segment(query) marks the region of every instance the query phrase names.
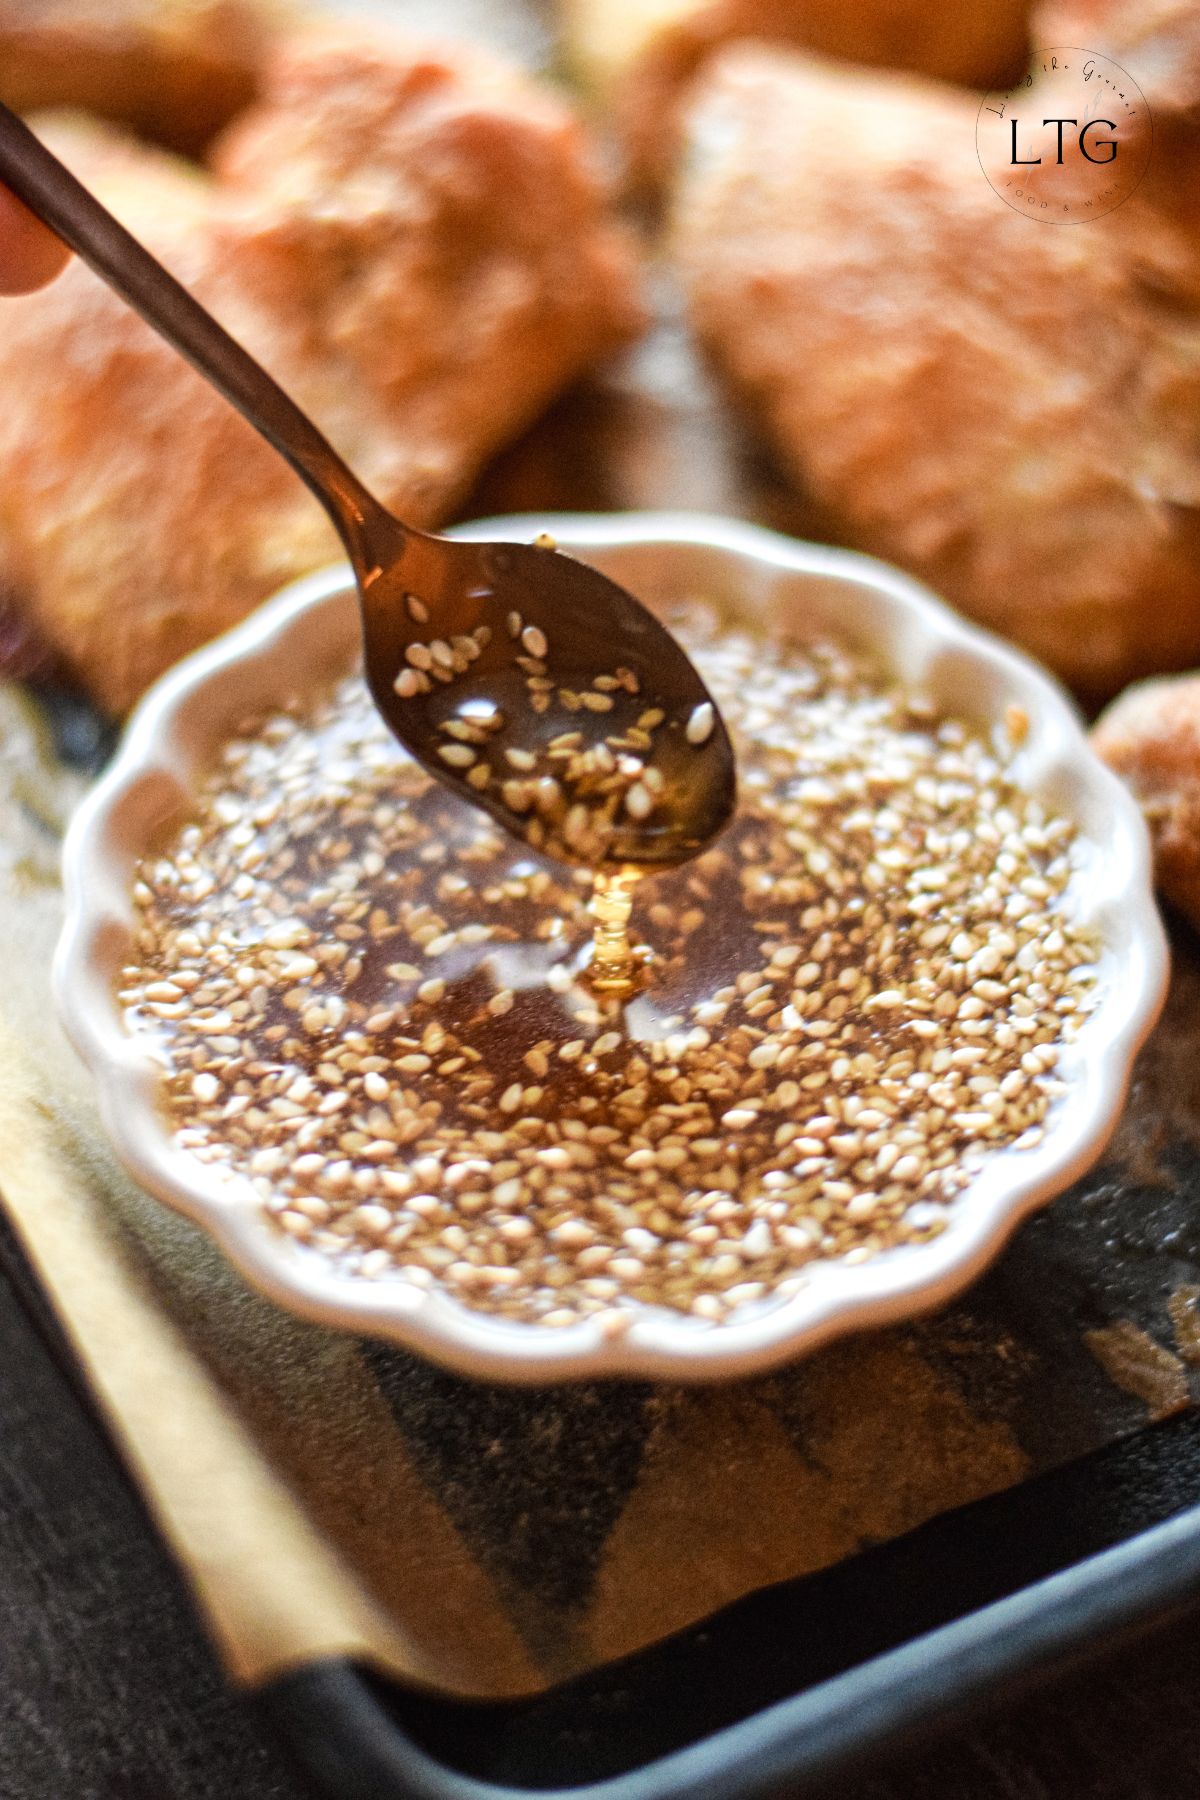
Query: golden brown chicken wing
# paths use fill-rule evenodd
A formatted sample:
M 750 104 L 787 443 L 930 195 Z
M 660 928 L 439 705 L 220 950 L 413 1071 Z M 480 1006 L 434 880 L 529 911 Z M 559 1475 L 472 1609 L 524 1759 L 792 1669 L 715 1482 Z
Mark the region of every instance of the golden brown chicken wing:
M 49 107 L 72 107 L 127 124 L 142 135 L 178 149 L 196 150 L 254 97 L 270 40 L 291 8 L 287 0 L 0 0 L 0 99 L 20 112 Z
M 1163 895 L 1200 927 L 1200 675 L 1189 675 L 1140 683 L 1123 693 L 1102 715 L 1092 734 L 1093 746 L 1131 788 L 1144 810 L 1154 845 L 1156 878 Z
M 729 41 L 749 38 L 803 48 L 848 61 L 923 73 L 936 78 L 985 87 L 1008 81 L 1023 70 L 1028 47 L 1027 22 L 1031 0 L 881 0 L 739 0 L 562 0 L 569 54 L 581 76 L 615 115 L 635 179 L 655 182 L 667 172 L 674 152 L 681 95 L 714 52 Z
M 977 97 L 899 77 L 880 77 L 741 46 L 714 64 L 689 114 L 689 150 L 680 178 L 673 239 L 696 330 L 757 413 L 794 476 L 830 512 L 847 540 L 902 563 L 978 619 L 1025 644 L 1084 692 L 1108 695 L 1135 675 L 1193 664 L 1200 656 L 1200 260 L 1196 239 L 1138 193 L 1105 217 L 1074 225 L 1041 224 L 1008 206 L 985 180 L 975 149 Z
M 561 387 L 638 328 L 632 262 L 625 236 L 608 220 L 577 124 L 559 100 L 492 59 L 341 32 L 317 32 L 279 54 L 263 101 L 218 149 L 216 179 L 99 131 L 68 125 L 47 132 L 52 144 L 293 393 L 382 498 L 416 523 L 442 520 L 489 453 L 525 426 Z M 282 461 L 207 385 L 85 269 L 75 264 L 43 295 L 6 304 L 0 358 L 0 577 L 103 705 L 120 713 L 165 666 L 238 618 L 284 580 L 336 555 L 338 547 L 319 509 Z

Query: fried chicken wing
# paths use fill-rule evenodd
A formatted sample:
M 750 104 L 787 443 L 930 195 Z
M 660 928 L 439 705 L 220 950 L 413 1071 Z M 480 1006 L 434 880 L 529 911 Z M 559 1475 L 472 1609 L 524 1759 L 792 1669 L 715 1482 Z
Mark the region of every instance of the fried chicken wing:
M 1092 744 L 1105 761 L 1126 781 L 1141 805 L 1150 829 L 1154 847 L 1156 880 L 1163 895 L 1200 927 L 1200 674 L 1137 683 L 1119 697 L 1100 718 L 1092 732 Z
M 560 388 L 639 328 L 632 255 L 623 233 L 610 222 L 576 122 L 560 101 L 501 64 L 467 51 L 450 54 L 354 32 L 321 31 L 280 52 L 264 99 L 217 149 L 215 178 L 92 128 L 60 124 L 45 133 L 55 149 L 293 393 L 385 502 L 416 524 L 439 522 L 494 448 L 521 430 Z M 193 371 L 89 272 L 75 264 L 41 297 L 6 303 L 0 356 L 0 584 L 17 593 L 38 627 L 105 707 L 121 713 L 171 661 L 235 621 L 283 581 L 339 554 L 322 512 L 284 463 Z
M 1102 697 L 1140 674 L 1187 666 L 1200 659 L 1200 261 L 1196 237 L 1137 192 L 1108 216 L 1072 227 L 1039 223 L 1012 209 L 987 184 L 975 152 L 976 97 L 907 78 L 865 74 L 742 46 L 714 63 L 688 117 L 689 144 L 676 199 L 673 241 L 696 329 L 720 366 L 749 402 L 793 475 L 831 515 L 844 539 L 903 564 L 976 618 L 1026 645 L 1081 690 Z
M 255 96 L 264 58 L 274 33 L 290 11 L 285 0 L 0 0 L 0 99 L 19 112 L 52 107 L 73 107 L 125 124 L 150 139 L 182 150 L 196 151 Z
M 656 183 L 668 170 L 675 146 L 680 99 L 698 72 L 719 47 L 734 40 L 752 39 L 803 48 L 847 61 L 917 72 L 940 79 L 985 87 L 1001 84 L 1021 73 L 1027 52 L 1029 0 L 997 0 L 981 7 L 976 0 L 841 0 L 562 0 L 568 49 L 580 75 L 614 114 L 636 180 Z

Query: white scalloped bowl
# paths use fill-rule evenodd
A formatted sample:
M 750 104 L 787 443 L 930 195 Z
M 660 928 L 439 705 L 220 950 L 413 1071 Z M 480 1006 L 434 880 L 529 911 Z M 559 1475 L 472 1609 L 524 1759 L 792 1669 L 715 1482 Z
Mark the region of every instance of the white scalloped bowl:
M 990 727 L 1015 703 L 1032 721 L 1013 773 L 1025 789 L 1077 824 L 1077 868 L 1065 898 L 1073 916 L 1100 934 L 1096 1003 L 1059 1065 L 1068 1092 L 1053 1103 L 1040 1146 L 992 1152 L 956 1201 L 942 1236 L 849 1265 L 833 1260 L 809 1264 L 803 1286 L 786 1297 L 754 1303 L 721 1324 L 638 1305 L 627 1331 L 614 1337 L 590 1320 L 559 1329 L 501 1320 L 468 1308 L 448 1293 L 351 1276 L 272 1226 L 247 1179 L 205 1166 L 174 1145 L 158 1100 L 161 1071 L 146 1036 L 128 1031 L 115 996 L 117 971 L 131 959 L 132 874 L 139 857 L 188 808 L 198 780 L 225 734 L 248 713 L 320 688 L 355 664 L 359 623 L 347 569 L 337 567 L 294 584 L 225 636 L 178 665 L 151 690 L 132 717 L 114 762 L 77 812 L 64 847 L 66 919 L 54 968 L 54 993 L 66 1029 L 95 1078 L 104 1125 L 123 1163 L 144 1187 L 206 1228 L 250 1281 L 283 1305 L 326 1325 L 396 1341 L 478 1378 L 538 1381 L 619 1375 L 689 1380 L 745 1375 L 855 1330 L 897 1320 L 944 1303 L 982 1270 L 1021 1219 L 1079 1177 L 1101 1152 L 1120 1113 L 1134 1055 L 1158 1015 L 1167 982 L 1167 944 L 1152 897 L 1148 836 L 1133 800 L 1091 751 L 1073 706 L 1051 679 L 1023 655 L 964 621 L 913 580 L 871 558 L 794 541 L 746 524 L 683 514 L 506 518 L 465 527 L 465 535 L 529 540 L 542 529 L 658 607 L 692 594 L 710 597 L 731 615 L 790 623 L 805 634 L 830 633 L 873 654 L 885 669 L 947 711 Z

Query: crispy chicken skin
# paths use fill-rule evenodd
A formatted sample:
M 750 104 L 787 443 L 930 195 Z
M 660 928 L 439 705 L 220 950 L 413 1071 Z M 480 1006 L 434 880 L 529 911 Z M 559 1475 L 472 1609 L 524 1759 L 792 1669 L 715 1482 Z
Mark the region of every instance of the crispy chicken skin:
M 689 149 L 679 182 L 672 238 L 696 329 L 720 366 L 748 399 L 792 474 L 826 508 L 841 536 L 917 572 L 961 608 L 1040 655 L 1081 691 L 1102 698 L 1141 674 L 1189 666 L 1200 658 L 1200 256 L 1197 239 L 1137 193 L 1109 215 L 1076 228 L 1038 224 L 1005 205 L 984 179 L 975 152 L 976 97 L 901 77 L 880 77 L 746 46 L 726 51 L 710 72 L 689 114 Z
M 639 328 L 630 246 L 607 217 L 576 123 L 562 103 L 506 67 L 475 53 L 433 51 L 356 32 L 311 34 L 279 55 L 266 97 L 218 148 L 217 180 L 97 129 L 66 123 L 46 129 L 46 138 L 293 393 L 385 502 L 416 524 L 442 521 L 486 457 L 589 365 Z M 43 295 L 6 304 L 0 352 L 0 579 L 103 707 L 120 714 L 174 660 L 241 617 L 280 583 L 339 554 L 322 512 L 281 460 L 198 376 L 85 269 L 75 264 Z
M 287 0 L 0 0 L 0 100 L 21 112 L 50 107 L 73 107 L 126 124 L 149 139 L 194 152 L 254 97 L 267 48 L 287 9 Z
M 613 112 L 636 182 L 655 184 L 669 169 L 676 143 L 680 100 L 701 68 L 722 44 L 748 38 L 793 46 L 848 61 L 908 71 L 984 88 L 1005 83 L 1021 73 L 1028 52 L 1028 0 L 859 0 L 854 5 L 845 0 L 562 0 L 568 49 L 581 76 Z
M 1153 839 L 1157 882 L 1163 895 L 1200 928 L 1200 674 L 1137 683 L 1117 699 L 1100 718 L 1092 732 L 1092 744 L 1105 761 L 1127 782 L 1144 811 Z

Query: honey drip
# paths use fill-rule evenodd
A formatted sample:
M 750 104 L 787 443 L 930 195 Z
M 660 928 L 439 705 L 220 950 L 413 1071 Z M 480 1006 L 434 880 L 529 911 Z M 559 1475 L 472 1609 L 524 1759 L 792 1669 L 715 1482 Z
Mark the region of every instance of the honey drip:
M 590 984 L 598 991 L 612 994 L 632 992 L 642 960 L 630 942 L 628 929 L 634 891 L 640 878 L 638 870 L 624 869 L 613 873 L 597 871 L 594 876 L 590 910 L 593 920 L 593 950 L 589 973 Z

